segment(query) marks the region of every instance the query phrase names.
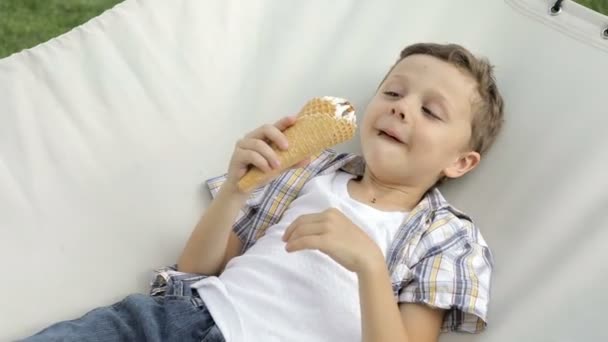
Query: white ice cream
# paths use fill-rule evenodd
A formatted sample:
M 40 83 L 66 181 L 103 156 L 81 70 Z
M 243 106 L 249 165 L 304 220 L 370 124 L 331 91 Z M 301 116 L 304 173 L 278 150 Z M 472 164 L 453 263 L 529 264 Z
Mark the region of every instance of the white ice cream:
M 335 105 L 336 110 L 334 114 L 337 118 L 349 121 L 351 124 L 356 125 L 356 118 L 355 111 L 353 107 L 348 100 L 341 98 L 328 96 L 324 96 L 322 99 L 330 102 Z

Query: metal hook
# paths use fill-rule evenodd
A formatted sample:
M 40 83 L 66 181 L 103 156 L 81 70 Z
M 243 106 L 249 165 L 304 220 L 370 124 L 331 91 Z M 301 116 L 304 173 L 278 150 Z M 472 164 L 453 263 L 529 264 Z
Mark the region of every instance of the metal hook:
M 549 12 L 552 16 L 554 16 L 559 15 L 562 11 L 562 4 L 563 0 L 557 0 L 554 4 L 554 5 L 550 7 Z

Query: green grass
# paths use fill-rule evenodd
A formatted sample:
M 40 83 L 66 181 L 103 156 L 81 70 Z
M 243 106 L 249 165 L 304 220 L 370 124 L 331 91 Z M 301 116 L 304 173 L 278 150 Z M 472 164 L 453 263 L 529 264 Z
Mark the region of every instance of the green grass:
M 576 2 L 603 14 L 608 15 L 608 0 L 575 0 Z
M 32 47 L 64 33 L 98 15 L 123 0 L 0 0 L 0 58 L 5 57 L 15 52 Z
M 36 45 L 64 33 L 98 15 L 123 0 L 0 0 L 0 59 L 11 54 Z M 608 0 L 575 0 L 575 1 L 599 12 L 608 15 Z

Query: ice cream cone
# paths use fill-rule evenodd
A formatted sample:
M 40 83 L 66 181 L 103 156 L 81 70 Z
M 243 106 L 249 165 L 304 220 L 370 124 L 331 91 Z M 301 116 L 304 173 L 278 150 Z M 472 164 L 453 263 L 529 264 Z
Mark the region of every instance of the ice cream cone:
M 270 179 L 290 168 L 306 158 L 338 144 L 352 139 L 356 130 L 356 123 L 354 109 L 346 100 L 330 97 L 313 98 L 305 105 L 297 116 L 296 122 L 282 133 L 288 138 L 289 146 L 287 150 L 282 150 L 274 144 L 270 145 L 277 154 L 282 167 L 266 174 L 257 167 L 252 167 L 239 181 L 238 185 L 241 191 L 248 192 Z

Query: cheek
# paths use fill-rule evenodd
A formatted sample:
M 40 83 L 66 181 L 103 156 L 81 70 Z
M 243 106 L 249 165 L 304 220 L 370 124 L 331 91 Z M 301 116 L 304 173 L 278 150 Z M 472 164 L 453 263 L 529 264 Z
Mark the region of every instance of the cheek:
M 374 125 L 377 120 L 379 109 L 374 107 L 371 105 L 366 108 L 366 109 L 360 121 L 361 131 L 368 132 L 373 129 Z
M 455 139 L 446 132 L 434 128 L 432 129 L 418 129 L 414 134 L 414 149 L 417 154 L 421 154 L 424 156 L 443 156 L 451 153 L 453 149 Z

